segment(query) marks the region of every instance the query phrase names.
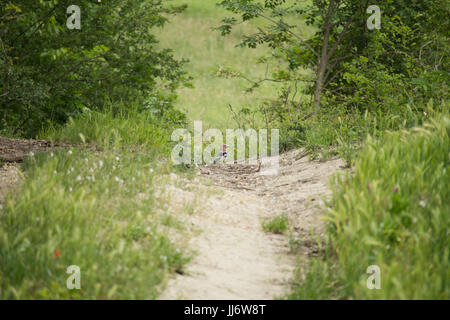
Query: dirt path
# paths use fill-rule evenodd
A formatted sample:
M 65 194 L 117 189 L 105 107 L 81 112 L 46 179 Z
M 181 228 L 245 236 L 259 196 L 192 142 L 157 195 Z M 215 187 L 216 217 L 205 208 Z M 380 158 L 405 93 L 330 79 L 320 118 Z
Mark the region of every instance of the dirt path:
M 16 185 L 19 180 L 19 166 L 15 163 L 4 163 L 0 165 L 0 207 L 5 199 L 6 193 L 13 189 Z
M 12 139 L 8 138 L 0 137 L 0 160 L 6 162 L 22 162 L 24 158 L 32 152 L 36 153 L 39 152 L 44 152 L 48 151 L 53 148 L 58 147 L 65 146 L 65 144 L 60 143 L 56 144 L 52 144 L 51 142 L 44 140 L 22 139 Z
M 257 166 L 241 165 L 220 165 L 200 168 L 203 183 L 208 180 L 221 191 L 202 200 L 202 211 L 189 216 L 187 223 L 202 231 L 190 240 L 189 246 L 197 252 L 184 275 L 178 275 L 169 281 L 166 291 L 161 295 L 160 299 L 271 299 L 282 296 L 288 289 L 288 283 L 296 266 L 297 256 L 305 257 L 316 250 L 309 240 L 312 228 L 317 233 L 323 232 L 323 224 L 319 217 L 320 212 L 317 208 L 322 204 L 321 198 L 330 193 L 327 187 L 330 175 L 343 167 L 344 163 L 340 159 L 326 162 L 310 161 L 298 150 L 280 156 L 280 173 L 276 175 L 262 175 Z M 302 246 L 296 254 L 291 254 L 286 236 L 265 233 L 261 226 L 261 221 L 285 213 L 289 218 L 290 232 L 294 239 L 301 239 Z M 205 188 L 214 188 L 206 183 Z
M 71 145 L 60 142 L 54 143 L 45 140 L 23 139 L 15 139 L 0 137 L 0 207 L 4 201 L 5 195 L 16 187 L 19 180 L 20 167 L 19 163 L 23 161 L 25 157 L 33 153 L 46 152 L 53 149 L 69 147 Z

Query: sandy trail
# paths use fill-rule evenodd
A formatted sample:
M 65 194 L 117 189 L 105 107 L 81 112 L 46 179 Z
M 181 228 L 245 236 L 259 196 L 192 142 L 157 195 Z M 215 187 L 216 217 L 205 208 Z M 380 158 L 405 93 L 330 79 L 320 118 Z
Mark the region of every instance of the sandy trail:
M 243 165 L 219 165 L 200 168 L 204 188 L 219 188 L 221 192 L 210 194 L 202 200 L 200 212 L 190 215 L 185 222 L 202 231 L 190 239 L 188 246 L 196 252 L 185 274 L 176 276 L 169 281 L 160 299 L 271 299 L 283 296 L 289 288 L 288 284 L 297 263 L 297 258 L 303 259 L 316 250 L 309 239 L 312 228 L 317 233 L 323 232 L 323 222 L 319 219 L 320 211 L 318 207 L 322 205 L 321 199 L 329 194 L 328 183 L 330 175 L 343 168 L 344 164 L 342 160 L 334 160 L 326 162 L 311 161 L 299 149 L 280 156 L 280 170 L 278 175 L 262 175 L 257 166 Z M 302 246 L 295 254 L 291 254 L 286 235 L 265 234 L 260 224 L 263 220 L 285 213 L 289 217 L 290 233 L 296 239 L 301 239 Z M 183 193 L 175 190 L 174 199 Z M 208 186 L 208 179 L 214 186 Z
M 15 163 L 4 163 L 0 165 L 0 207 L 5 199 L 5 195 L 13 189 L 17 184 L 20 178 L 19 173 L 19 166 Z

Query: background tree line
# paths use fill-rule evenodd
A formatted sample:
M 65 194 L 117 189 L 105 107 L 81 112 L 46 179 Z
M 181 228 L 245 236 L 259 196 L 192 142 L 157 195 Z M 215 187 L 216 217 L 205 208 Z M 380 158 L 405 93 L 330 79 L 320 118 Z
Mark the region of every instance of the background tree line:
M 271 56 L 262 57 L 261 62 L 270 64 L 275 67 L 270 78 L 253 81 L 250 91 L 265 81 L 274 81 L 284 83 L 278 99 L 267 101 L 261 109 L 275 124 L 286 129 L 283 142 L 285 147 L 301 145 L 308 139 L 308 129 L 313 130 L 310 124 L 337 118 L 352 118 L 356 123 L 360 114 L 367 112 L 378 117 L 397 117 L 399 123 L 412 116 L 404 110 L 408 106 L 417 117 L 423 113 L 427 103 L 432 100 L 437 104 L 448 99 L 449 59 L 448 23 L 449 7 L 446 1 L 414 1 L 325 0 L 302 1 L 270 0 L 224 0 L 220 4 L 233 14 L 217 28 L 226 36 L 235 26 L 247 20 L 259 19 L 258 30 L 252 34 L 245 35 L 240 45 L 251 48 L 266 44 L 273 49 Z M 381 8 L 381 29 L 368 30 L 367 21 L 371 14 L 366 11 L 371 4 Z M 359 136 L 364 123 L 360 123 L 349 128 L 335 127 L 340 131 L 355 131 L 355 136 Z M 331 145 L 340 139 L 335 135 L 331 137 L 321 137 L 319 144 Z M 310 35 L 301 28 L 301 23 L 306 20 L 307 25 L 313 27 L 315 31 Z M 303 71 L 305 67 L 312 71 L 306 75 Z
M 15 0 L 2 2 L 0 9 L 0 134 L 31 137 L 46 126 L 64 123 L 70 116 L 82 112 L 84 108 L 101 109 L 109 102 L 116 107 L 118 101 L 137 102 L 145 109 L 155 113 L 165 112 L 176 121 L 181 120 L 183 115 L 173 110 L 174 89 L 182 83 L 186 83 L 187 77 L 182 68 L 184 62 L 174 59 L 170 50 L 159 48 L 151 29 L 163 26 L 167 21 L 167 16 L 181 11 L 185 6 L 168 6 L 160 0 L 135 1 L 129 0 L 90 1 L 85 0 Z M 81 9 L 81 30 L 69 30 L 65 24 L 69 16 L 66 12 L 69 5 L 78 5 Z

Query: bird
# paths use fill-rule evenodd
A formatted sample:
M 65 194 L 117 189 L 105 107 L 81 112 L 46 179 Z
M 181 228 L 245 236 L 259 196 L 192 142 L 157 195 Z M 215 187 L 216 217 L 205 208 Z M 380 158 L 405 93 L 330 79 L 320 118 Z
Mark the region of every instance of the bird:
M 221 150 L 218 155 L 214 160 L 214 164 L 216 164 L 221 160 L 225 160 L 228 156 L 227 147 L 229 146 L 225 144 L 221 146 Z

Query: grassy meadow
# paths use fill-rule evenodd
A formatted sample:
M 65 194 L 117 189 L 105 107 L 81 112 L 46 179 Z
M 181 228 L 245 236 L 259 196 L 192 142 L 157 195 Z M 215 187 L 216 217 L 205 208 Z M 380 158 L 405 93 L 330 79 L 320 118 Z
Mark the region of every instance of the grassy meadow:
M 273 99 L 278 95 L 279 85 L 275 83 L 266 82 L 251 93 L 243 92 L 252 84 L 246 80 L 236 77 L 229 79 L 217 76 L 217 71 L 222 67 L 242 74 L 254 81 L 262 78 L 271 77 L 272 66 L 262 63 L 258 63 L 258 59 L 270 54 L 270 49 L 263 46 L 253 49 L 236 47 L 242 40 L 244 34 L 256 31 L 256 24 L 265 23 L 259 20 L 239 25 L 229 36 L 224 37 L 214 28 L 220 26 L 222 18 L 231 16 L 229 12 L 216 5 L 217 1 L 189 0 L 174 0 L 169 3 L 178 4 L 188 4 L 187 10 L 177 16 L 170 18 L 170 23 L 160 30 L 158 37 L 162 46 L 172 48 L 176 57 L 190 60 L 186 68 L 194 78 L 193 82 L 194 88 L 183 88 L 178 91 L 179 99 L 177 106 L 180 110 L 185 111 L 191 120 L 202 120 L 206 129 L 211 127 L 220 129 L 233 128 L 237 126 L 228 105 L 231 104 L 235 113 L 244 107 L 255 111 L 263 100 Z M 263 120 L 261 115 L 256 115 L 255 122 L 263 126 Z

